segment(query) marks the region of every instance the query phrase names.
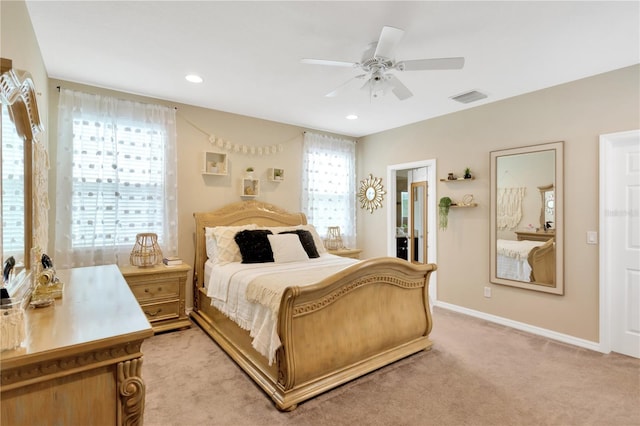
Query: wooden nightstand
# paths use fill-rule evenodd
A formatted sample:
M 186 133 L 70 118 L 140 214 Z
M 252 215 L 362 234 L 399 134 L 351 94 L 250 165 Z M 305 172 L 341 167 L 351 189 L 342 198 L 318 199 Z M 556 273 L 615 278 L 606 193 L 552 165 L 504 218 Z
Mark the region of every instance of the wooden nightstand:
M 359 259 L 360 254 L 362 251 L 362 249 L 352 249 L 342 248 L 344 249 L 332 250 L 327 250 L 328 253 L 339 256 L 344 257 Z
M 191 323 L 185 311 L 185 296 L 187 275 L 192 266 L 185 264 L 173 266 L 157 265 L 150 267 L 144 267 L 126 266 L 120 267 L 121 272 L 128 284 L 150 323 L 155 333 L 170 330 L 186 327 L 190 327 Z

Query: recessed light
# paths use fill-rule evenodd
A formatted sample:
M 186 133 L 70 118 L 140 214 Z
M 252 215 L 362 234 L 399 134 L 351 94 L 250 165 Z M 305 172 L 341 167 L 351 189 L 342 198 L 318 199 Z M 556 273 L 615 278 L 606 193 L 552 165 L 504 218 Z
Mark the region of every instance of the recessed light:
M 354 120 L 358 119 L 358 116 L 354 114 L 349 114 L 351 115 L 347 115 L 345 118 L 349 120 Z
M 185 78 L 186 80 L 192 83 L 202 83 L 203 81 L 202 77 L 199 76 L 195 74 L 188 74 L 190 75 L 186 75 Z

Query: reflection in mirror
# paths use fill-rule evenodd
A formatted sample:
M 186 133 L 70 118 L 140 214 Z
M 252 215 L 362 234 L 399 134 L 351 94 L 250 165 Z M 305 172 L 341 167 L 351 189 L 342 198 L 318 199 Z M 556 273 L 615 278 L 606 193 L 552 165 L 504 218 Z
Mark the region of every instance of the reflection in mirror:
M 538 187 L 541 195 L 540 224 L 540 228 L 547 232 L 552 232 L 554 225 L 555 221 L 554 210 L 554 203 L 555 197 L 553 188 L 555 188 L 553 184 L 545 186 Z
M 398 170 L 396 173 L 396 221 L 395 225 L 396 229 L 395 233 L 396 245 L 396 257 L 406 260 L 408 260 L 408 237 L 409 215 L 408 170 Z
M 410 204 L 411 208 L 411 224 L 410 228 L 412 231 L 411 239 L 412 243 L 411 248 L 411 261 L 415 263 L 426 263 L 426 253 L 427 249 L 426 240 L 427 232 L 426 209 L 426 181 L 421 181 L 411 183 L 411 200 Z
M 3 104 L 2 109 L 2 216 L 2 232 L 3 264 L 11 255 L 16 261 L 17 265 L 24 265 L 25 253 L 25 235 L 24 231 L 25 207 L 24 195 L 25 191 L 24 160 L 24 141 L 17 133 L 14 125 L 9 116 L 9 108 Z
M 563 295 L 564 289 L 563 275 L 562 202 L 563 180 L 562 166 L 563 162 L 563 146 L 562 142 L 491 152 L 491 282 Z

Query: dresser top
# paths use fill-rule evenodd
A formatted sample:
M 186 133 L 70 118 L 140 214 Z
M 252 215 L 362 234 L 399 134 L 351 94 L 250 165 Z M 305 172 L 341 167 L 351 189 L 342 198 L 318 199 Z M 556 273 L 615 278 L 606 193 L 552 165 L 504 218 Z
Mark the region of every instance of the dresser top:
M 57 276 L 64 284 L 63 296 L 50 306 L 42 308 L 26 308 L 25 313 L 25 324 L 26 338 L 21 347 L 0 353 L 1 366 L 3 370 L 29 360 L 44 360 L 57 357 L 69 351 L 92 350 L 109 347 L 114 344 L 130 342 L 144 339 L 153 335 L 152 329 L 127 283 L 116 265 L 106 265 L 57 271 Z

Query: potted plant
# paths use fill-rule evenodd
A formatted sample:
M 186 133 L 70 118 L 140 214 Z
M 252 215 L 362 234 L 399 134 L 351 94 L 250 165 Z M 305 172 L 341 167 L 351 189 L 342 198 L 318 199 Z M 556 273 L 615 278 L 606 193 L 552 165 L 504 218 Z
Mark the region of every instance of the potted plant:
M 448 225 L 448 217 L 449 209 L 452 203 L 451 198 L 447 197 L 442 197 L 439 202 L 439 226 L 441 230 L 446 230 Z
M 247 167 L 245 170 L 245 178 L 248 179 L 252 179 L 255 177 L 253 176 L 254 168 L 252 167 Z
M 469 167 L 466 167 L 464 173 L 464 179 L 471 179 L 472 177 Z

